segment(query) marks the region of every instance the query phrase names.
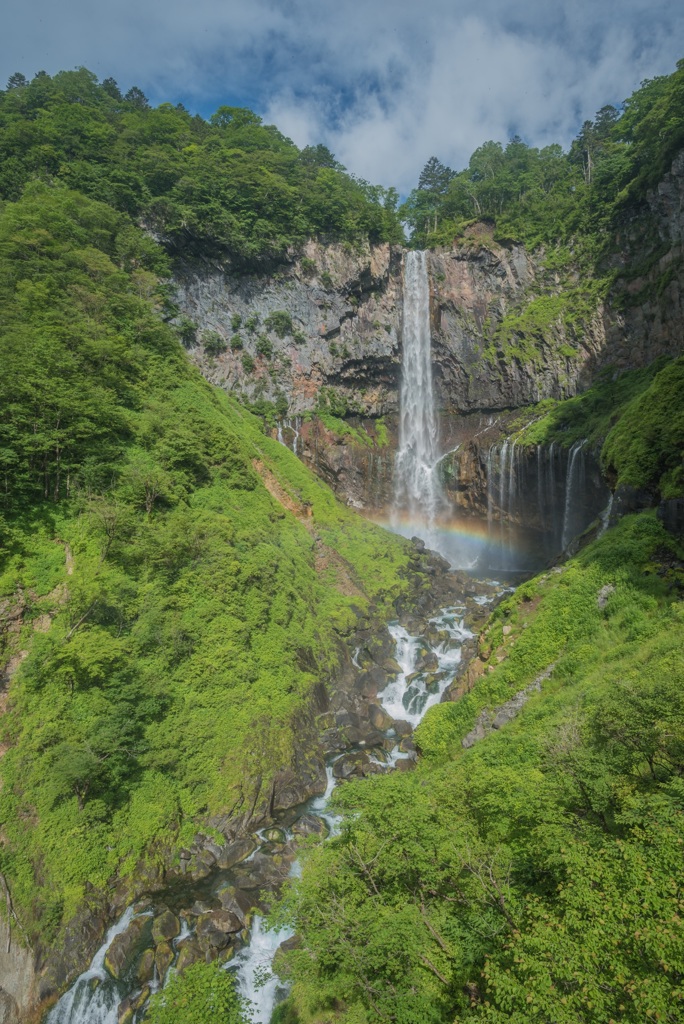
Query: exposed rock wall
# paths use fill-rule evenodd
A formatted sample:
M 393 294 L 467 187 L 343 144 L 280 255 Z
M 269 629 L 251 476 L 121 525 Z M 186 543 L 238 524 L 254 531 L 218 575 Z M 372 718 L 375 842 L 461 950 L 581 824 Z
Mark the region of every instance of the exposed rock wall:
M 176 275 L 177 299 L 183 311 L 198 327 L 198 343 L 189 351 L 209 381 L 254 401 L 262 397 L 271 401 L 284 394 L 291 414 L 298 414 L 317 407 L 322 387 L 333 388 L 339 405 L 376 417 L 396 409 L 400 361 L 401 277 L 402 250 L 388 245 L 354 247 L 337 244 L 326 246 L 310 242 L 301 255 L 269 277 L 236 277 L 225 273 L 220 267 L 196 264 L 181 266 Z M 289 312 L 294 329 L 281 338 L 263 323 L 275 311 Z M 200 341 L 203 331 L 216 331 L 224 340 L 228 350 L 216 356 L 207 355 Z M 274 352 L 270 357 L 258 353 L 259 337 L 266 334 Z M 246 353 L 254 359 L 254 369 L 245 369 L 242 361 Z M 231 349 L 231 339 L 238 335 L 243 347 Z M 246 324 L 255 314 L 259 321 L 252 331 Z

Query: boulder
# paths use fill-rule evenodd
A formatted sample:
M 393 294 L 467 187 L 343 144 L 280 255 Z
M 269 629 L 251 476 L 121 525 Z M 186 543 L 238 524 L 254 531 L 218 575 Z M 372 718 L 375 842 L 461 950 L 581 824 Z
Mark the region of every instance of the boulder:
M 329 830 L 325 820 L 315 815 L 306 814 L 297 819 L 292 826 L 292 830 L 293 834 L 302 836 L 315 835 L 325 836 Z
M 263 833 L 263 837 L 267 842 L 275 844 L 282 844 L 286 842 L 286 836 L 282 829 L 275 827 L 267 828 Z
M 240 921 L 242 928 L 247 928 L 251 920 L 252 912 L 256 909 L 254 899 L 246 892 L 233 886 L 229 886 L 221 890 L 218 894 L 222 907 L 235 915 Z
M 256 842 L 251 839 L 240 839 L 221 848 L 217 861 L 217 866 L 223 870 L 227 870 L 242 862 L 256 850 L 257 846 Z
M 205 954 L 196 938 L 191 937 L 179 943 L 179 954 L 176 969 L 181 974 L 187 967 L 196 962 L 205 960 Z
M 386 713 L 382 707 L 376 704 L 369 704 L 368 709 L 368 715 L 371 725 L 377 730 L 383 732 L 390 728 L 393 724 L 391 717 Z
M 153 979 L 155 962 L 155 950 L 148 949 L 143 952 L 137 969 L 136 976 L 139 984 L 144 985 Z
M 154 952 L 154 960 L 159 978 L 163 980 L 174 959 L 174 950 L 170 944 L 165 942 L 158 944 Z
M 131 1024 L 138 1010 L 142 1008 L 149 998 L 151 993 L 150 987 L 146 985 L 138 995 L 126 997 L 119 1005 L 118 1010 L 118 1024 Z
M 125 930 L 114 938 L 105 955 L 105 966 L 114 979 L 119 979 L 130 965 L 137 950 L 147 919 L 142 917 L 133 919 Z
M 152 938 L 155 946 L 163 942 L 167 942 L 176 937 L 180 934 L 180 921 L 169 909 L 159 916 L 155 918 L 152 927 Z

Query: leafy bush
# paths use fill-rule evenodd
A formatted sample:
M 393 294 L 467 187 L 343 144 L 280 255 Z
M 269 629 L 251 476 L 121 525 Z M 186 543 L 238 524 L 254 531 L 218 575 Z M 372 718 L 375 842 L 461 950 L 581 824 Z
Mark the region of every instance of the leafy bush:
M 227 346 L 223 337 L 215 331 L 209 330 L 203 332 L 202 337 L 202 344 L 207 355 L 214 357 L 223 353 L 227 350 Z
M 244 348 L 243 341 L 242 337 L 238 334 L 234 334 L 230 340 L 230 347 L 232 351 L 238 351 Z
M 241 361 L 244 372 L 249 374 L 253 372 L 255 368 L 255 362 L 252 356 L 248 353 L 244 353 Z
M 268 331 L 273 331 L 281 339 L 287 335 L 292 334 L 293 328 L 292 318 L 289 312 L 281 310 L 272 311 L 265 319 L 264 324 Z
M 223 969 L 216 963 L 196 963 L 191 965 L 181 974 L 173 973 L 164 989 L 153 995 L 145 1019 L 151 1024 L 215 1024 L 219 1021 L 223 1024 L 243 1024 L 249 1019 L 245 1005 L 236 992 L 233 975 Z
M 273 345 L 267 335 L 261 334 L 258 338 L 255 346 L 257 354 L 264 356 L 266 359 L 270 359 L 273 354 Z

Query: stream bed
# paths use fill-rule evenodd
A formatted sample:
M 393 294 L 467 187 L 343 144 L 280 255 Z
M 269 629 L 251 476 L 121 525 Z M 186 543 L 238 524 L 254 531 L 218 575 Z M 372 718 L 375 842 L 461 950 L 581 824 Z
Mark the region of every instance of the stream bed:
M 325 792 L 294 809 L 273 827 L 256 833 L 246 855 L 230 870 L 214 872 L 194 886 L 186 886 L 180 906 L 167 897 L 130 906 L 110 930 L 88 968 L 49 1012 L 46 1024 L 136 1024 L 144 1019 L 148 997 L 164 985 L 170 971 L 201 958 L 225 959 L 225 968 L 235 973 L 238 991 L 249 1002 L 254 1024 L 269 1024 L 274 1007 L 287 995 L 287 987 L 271 970 L 277 948 L 294 934 L 289 929 L 269 930 L 266 925 L 266 909 L 254 892 L 265 886 L 276 894 L 286 877 L 297 877 L 302 871 L 297 855 L 298 838 L 315 833 L 333 835 L 340 829 L 340 819 L 328 805 L 339 779 L 336 775 L 336 762 L 355 753 L 370 763 L 374 773 L 410 768 L 417 755 L 411 735 L 431 706 L 440 702 L 457 674 L 463 655 L 463 643 L 475 635 L 465 624 L 466 604 L 453 604 L 429 619 L 423 634 L 413 635 L 397 621 L 387 625 L 395 647 L 395 660 L 399 669 L 375 699 L 390 723 L 381 733 L 381 742 L 370 750 L 353 747 L 328 759 Z M 491 582 L 475 600 L 480 606 L 490 604 L 506 588 Z M 267 886 L 252 880 L 271 863 L 280 865 Z M 124 965 L 116 977 L 110 968 L 118 955 Z M 165 919 L 169 934 L 159 934 Z M 220 927 L 232 929 L 224 936 Z

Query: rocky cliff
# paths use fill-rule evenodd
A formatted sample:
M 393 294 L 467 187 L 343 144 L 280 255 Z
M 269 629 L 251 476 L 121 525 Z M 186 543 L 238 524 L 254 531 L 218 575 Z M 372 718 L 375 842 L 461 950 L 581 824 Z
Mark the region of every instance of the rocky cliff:
M 646 202 L 624 219 L 612 259 L 612 284 L 603 299 L 567 261 L 560 271 L 553 252 L 495 243 L 490 225 L 474 224 L 465 242 L 429 255 L 435 390 L 440 409 L 440 442 L 443 451 L 474 444 L 470 461 L 483 465 L 487 449 L 506 433 L 510 412 L 549 398 L 566 399 L 585 389 L 607 366 L 620 373 L 681 352 L 684 333 L 684 266 L 681 253 L 684 228 L 684 152 Z M 217 265 L 185 263 L 176 272 L 177 300 L 192 329 L 185 334 L 193 358 L 209 381 L 239 393 L 250 403 L 270 402 L 281 417 L 280 438 L 352 504 L 380 515 L 391 501 L 393 457 L 396 450 L 401 362 L 403 252 L 400 247 L 310 243 L 277 272 L 267 276 L 236 277 Z M 482 508 L 485 498 L 483 490 L 465 498 L 467 487 L 460 487 L 461 502 Z M 474 472 L 469 484 L 476 487 L 478 474 Z

